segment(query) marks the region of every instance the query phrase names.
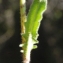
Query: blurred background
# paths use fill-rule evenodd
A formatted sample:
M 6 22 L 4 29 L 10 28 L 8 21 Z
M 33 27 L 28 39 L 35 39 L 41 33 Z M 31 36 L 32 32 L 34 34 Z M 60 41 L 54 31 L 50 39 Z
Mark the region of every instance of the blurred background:
M 39 34 L 38 40 L 39 40 L 38 48 L 34 50 L 31 51 L 31 59 L 30 63 L 63 63 L 63 0 L 48 0 L 47 10 L 44 12 L 43 17 L 43 21 L 42 19 L 41 24 L 38 32 Z M 20 1 L 18 0 L 0 0 L 0 63 L 22 63 L 22 54 L 20 52 L 19 44 L 21 43 L 20 28 L 20 10 L 19 12 L 20 6 L 19 8 L 20 4 Z M 33 0 L 26 0 L 26 13 L 28 13 L 30 6 Z

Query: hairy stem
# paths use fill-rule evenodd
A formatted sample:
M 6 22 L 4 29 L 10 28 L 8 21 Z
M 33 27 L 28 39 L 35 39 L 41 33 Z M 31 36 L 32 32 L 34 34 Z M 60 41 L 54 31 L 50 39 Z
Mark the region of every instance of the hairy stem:
M 20 0 L 20 9 L 21 21 L 21 34 L 24 34 L 25 32 L 24 22 L 26 21 L 26 3 L 25 5 L 26 1 L 27 0 Z
M 26 3 L 26 0 L 20 0 L 20 14 L 21 16 L 20 16 L 20 19 L 21 19 L 21 36 L 22 38 L 21 39 L 22 39 L 22 44 L 21 44 L 22 45 L 22 44 L 25 44 L 26 40 L 22 35 L 25 34 L 25 25 L 24 24 L 26 22 L 26 4 L 25 4 Z M 30 53 L 28 48 L 29 48 L 27 44 L 25 47 L 22 47 L 23 50 L 20 51 L 23 52 L 23 56 L 22 57 L 23 57 L 23 63 L 29 63 L 29 59 L 30 59 Z M 29 38 L 30 39 L 30 38 Z M 28 43 L 29 43 L 29 42 Z M 23 51 L 24 51 L 24 52 Z

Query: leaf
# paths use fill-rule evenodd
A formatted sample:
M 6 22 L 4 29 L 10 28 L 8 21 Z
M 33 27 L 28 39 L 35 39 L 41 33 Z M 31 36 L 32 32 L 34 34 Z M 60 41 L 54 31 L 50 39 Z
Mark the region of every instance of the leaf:
M 34 1 L 30 8 L 27 18 L 27 22 L 25 24 L 25 29 L 26 29 L 25 33 L 26 35 L 30 32 L 32 35 L 33 40 L 37 40 L 38 34 L 38 30 L 40 25 L 41 19 L 42 21 L 44 10 L 45 12 L 47 5 L 46 7 L 47 3 L 47 0 L 34 0 Z
M 27 22 L 25 22 L 25 33 L 23 34 L 22 35 L 25 40 L 24 39 L 24 43 L 23 47 L 24 53 L 23 53 L 26 58 L 28 54 L 29 57 L 28 53 L 29 55 L 31 51 L 31 50 L 37 48 L 36 44 L 35 46 L 34 44 L 38 43 L 37 39 L 38 35 L 38 30 L 40 25 L 41 19 L 42 21 L 44 10 L 45 12 L 47 5 L 46 7 L 47 3 L 47 0 L 34 0 L 30 8 L 29 12 L 27 16 Z

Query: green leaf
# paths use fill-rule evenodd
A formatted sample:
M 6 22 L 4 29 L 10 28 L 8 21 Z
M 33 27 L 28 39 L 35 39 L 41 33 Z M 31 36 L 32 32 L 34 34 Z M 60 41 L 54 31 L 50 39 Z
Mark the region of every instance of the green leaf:
M 46 10 L 47 0 L 34 0 L 30 8 L 29 12 L 27 16 L 27 22 L 25 22 L 25 32 L 22 36 L 26 39 L 25 40 L 23 48 L 25 57 L 29 51 L 30 52 L 33 48 L 34 49 L 38 47 L 35 45 L 34 44 L 38 43 L 37 39 L 38 35 L 38 30 L 40 25 L 41 19 L 42 21 L 44 11 Z
M 33 37 L 36 41 L 38 36 L 38 30 L 40 25 L 41 19 L 42 21 L 44 11 L 46 10 L 47 0 L 34 0 L 34 1 L 30 8 L 27 18 L 27 22 L 25 24 L 25 31 L 26 29 L 25 33 L 26 35 L 30 32 L 32 35 L 32 39 Z

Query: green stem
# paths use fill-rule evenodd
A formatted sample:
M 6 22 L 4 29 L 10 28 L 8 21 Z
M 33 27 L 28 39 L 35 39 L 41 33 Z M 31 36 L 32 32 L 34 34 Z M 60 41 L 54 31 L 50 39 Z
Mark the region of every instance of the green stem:
M 21 34 L 24 34 L 25 32 L 24 22 L 26 21 L 26 4 L 25 6 L 26 0 L 20 0 L 20 8 L 21 20 Z
M 26 4 L 25 3 L 26 3 L 26 0 L 20 0 L 20 15 L 21 15 L 21 18 L 20 19 L 21 19 L 21 36 L 22 36 L 21 40 L 22 39 L 22 44 L 21 45 L 24 44 L 25 47 L 22 47 L 23 50 L 20 51 L 23 52 L 23 63 L 29 63 L 30 60 L 30 52 L 31 51 L 30 48 L 28 47 L 29 46 L 29 44 L 27 46 L 25 42 L 31 39 L 29 37 L 30 37 L 30 35 L 26 35 L 29 36 L 29 37 L 28 37 L 29 39 L 27 40 L 22 35 L 25 34 L 25 25 L 24 24 L 26 22 Z M 28 43 L 31 41 L 27 42 Z M 23 52 L 24 51 L 24 52 Z

